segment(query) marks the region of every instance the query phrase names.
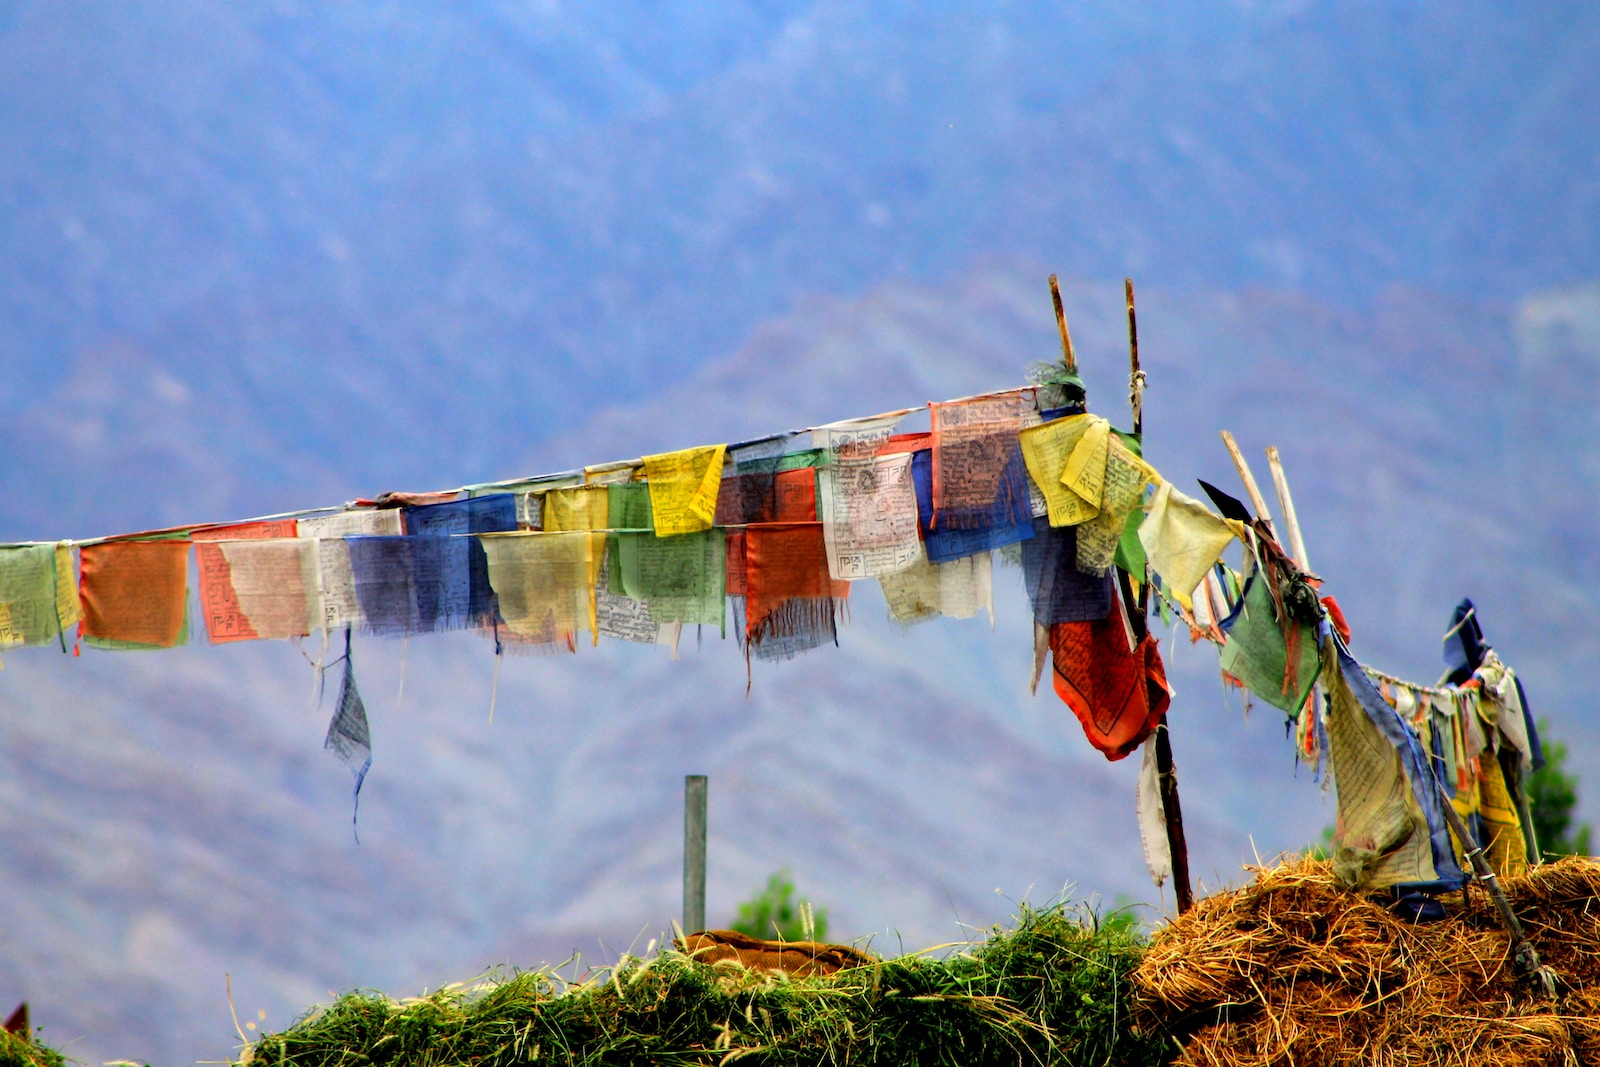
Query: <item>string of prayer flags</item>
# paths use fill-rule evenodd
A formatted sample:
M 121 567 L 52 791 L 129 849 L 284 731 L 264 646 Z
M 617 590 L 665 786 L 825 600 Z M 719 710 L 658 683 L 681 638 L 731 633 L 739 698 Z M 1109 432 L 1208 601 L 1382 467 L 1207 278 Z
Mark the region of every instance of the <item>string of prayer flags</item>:
M 1018 438 L 1028 416 L 1037 417 L 1034 389 L 1026 389 L 929 405 L 932 439 L 932 525 L 961 529 L 987 529 L 1033 519 L 1026 470 Z
M 746 594 L 746 648 L 761 658 L 792 658 L 796 653 L 830 642 L 837 643 L 836 603 L 848 598 L 851 583 L 831 580 L 821 522 L 764 524 L 747 527 L 744 538 Z
M 1124 758 L 1142 743 L 1159 724 L 1170 702 L 1170 692 L 1155 638 L 1147 634 L 1137 642 L 1119 601 L 1102 620 L 1056 624 L 1048 630 L 1055 691 L 1079 720 L 1090 743 L 1113 761 Z
M 992 557 L 988 551 L 943 563 L 931 563 L 919 557 L 908 568 L 880 576 L 879 581 L 892 619 L 904 628 L 942 616 L 960 619 L 972 618 L 981 609 L 987 609 L 993 622 L 992 573 Z
M 1227 638 L 1220 652 L 1221 669 L 1264 701 L 1296 717 L 1307 701 L 1318 674 L 1320 664 L 1315 627 L 1280 617 L 1278 605 L 1270 590 L 1268 574 L 1258 566 L 1247 580 L 1243 595 L 1220 627 Z
M 1045 518 L 1035 518 L 1034 537 L 1021 543 L 1024 579 L 1033 609 L 1036 624 L 1047 628 L 1060 623 L 1096 621 L 1106 618 L 1111 609 L 1113 597 L 1113 578 L 1109 573 L 1094 575 L 1086 574 L 1078 568 L 1077 526 L 1053 527 Z
M 559 533 L 527 533 L 484 535 L 480 539 L 486 553 L 491 583 L 496 593 L 500 614 L 508 630 L 522 639 L 521 645 L 575 651 L 575 634 L 593 624 L 594 584 L 599 571 L 592 566 L 595 535 L 583 531 Z M 598 544 L 604 549 L 603 534 Z
M 1137 533 L 1150 566 L 1161 578 L 1167 590 L 1185 610 L 1193 611 L 1193 593 L 1230 542 L 1242 533 L 1242 527 L 1232 526 L 1198 501 L 1176 490 L 1170 483 L 1162 480 L 1148 504 L 1147 513 Z
M 366 776 L 371 766 L 372 752 L 370 730 L 366 712 L 355 681 L 351 648 L 351 632 L 346 628 L 341 682 L 335 708 L 324 743 L 325 750 L 331 752 L 349 768 L 354 776 L 352 827 L 359 844 L 358 828 L 359 795 Z
M 0 547 L 0 648 L 45 644 L 61 638 L 65 630 L 79 620 L 79 605 L 70 549 L 61 543 Z
M 642 461 L 650 491 L 657 534 L 663 537 L 697 532 L 710 528 L 714 520 L 727 446 L 720 444 L 643 457 Z
M 257 639 L 261 637 L 241 610 L 228 559 L 217 542 L 248 539 L 293 538 L 297 537 L 297 522 L 290 519 L 252 522 L 207 527 L 194 530 L 190 536 L 195 543 L 201 609 L 210 643 L 215 644 Z M 310 631 L 301 629 L 292 634 L 276 636 L 296 636 Z M 305 622 L 303 609 L 301 623 Z
M 81 635 L 92 647 L 118 650 L 172 648 L 187 641 L 187 574 L 190 543 L 186 537 L 140 541 L 113 541 L 81 546 L 79 595 L 82 607 Z

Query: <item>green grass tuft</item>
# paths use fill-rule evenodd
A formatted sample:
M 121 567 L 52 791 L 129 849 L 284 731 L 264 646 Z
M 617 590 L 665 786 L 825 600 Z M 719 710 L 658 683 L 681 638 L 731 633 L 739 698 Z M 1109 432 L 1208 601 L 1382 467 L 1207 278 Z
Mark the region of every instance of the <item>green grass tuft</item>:
M 731 963 L 701 964 L 669 950 L 647 961 L 627 957 L 617 966 L 570 985 L 548 970 L 521 972 L 398 1002 L 373 993 L 350 993 L 250 1047 L 244 1060 L 254 1067 L 295 1067 L 567 1065 L 812 1065 L 1158 1064 L 1174 1049 L 1165 1035 L 1142 1032 L 1129 1021 L 1129 976 L 1144 952 L 1143 936 L 1130 923 L 1104 923 L 1084 909 L 1024 907 L 1013 930 L 996 929 L 988 941 L 938 960 L 917 954 L 820 977 L 800 978 L 743 969 Z
M 64 1067 L 66 1060 L 60 1052 L 43 1044 L 0 1030 L 0 1067 Z

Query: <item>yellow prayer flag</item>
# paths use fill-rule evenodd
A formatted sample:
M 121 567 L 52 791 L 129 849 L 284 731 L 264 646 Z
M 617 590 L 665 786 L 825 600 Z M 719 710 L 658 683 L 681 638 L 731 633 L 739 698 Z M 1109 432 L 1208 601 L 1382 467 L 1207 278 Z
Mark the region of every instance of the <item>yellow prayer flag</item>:
M 726 450 L 725 443 L 644 457 L 642 461 L 649 487 L 656 534 L 665 537 L 708 530 L 713 524 Z
M 1105 488 L 1106 466 L 1111 437 L 1111 429 L 1108 420 L 1094 416 L 1087 416 L 1091 420 L 1068 456 L 1060 477 L 1060 482 L 1080 498 L 1098 509 L 1102 504 Z
M 606 530 L 609 523 L 609 486 L 603 485 L 583 486 L 551 490 L 544 495 L 542 524 L 544 532 L 566 532 Z
M 63 632 L 81 620 L 81 609 L 71 547 L 59 542 L 55 547 L 55 584 L 57 618 L 59 629 Z
M 1188 611 L 1193 611 L 1192 593 L 1237 533 L 1227 521 L 1214 514 L 1200 502 L 1176 490 L 1169 482 L 1161 481 L 1137 533 L 1151 567 L 1163 579 L 1168 591 Z
M 1095 422 L 1107 426 L 1105 419 L 1086 414 L 1069 416 L 1023 430 L 1019 435 L 1022 452 L 1030 476 L 1045 498 L 1050 526 L 1075 526 L 1095 517 L 1099 510 L 1099 495 L 1090 500 L 1068 487 L 1063 476 L 1069 459 Z M 1103 478 L 1104 457 L 1102 448 L 1101 473 Z

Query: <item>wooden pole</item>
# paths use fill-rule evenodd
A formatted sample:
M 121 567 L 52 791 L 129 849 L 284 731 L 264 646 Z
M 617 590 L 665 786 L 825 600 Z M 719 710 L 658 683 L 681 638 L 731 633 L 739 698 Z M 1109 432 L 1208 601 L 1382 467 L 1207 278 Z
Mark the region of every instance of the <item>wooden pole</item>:
M 1076 375 L 1078 371 L 1076 358 L 1065 315 L 1056 274 L 1051 274 L 1048 279 L 1063 352 L 1063 362 L 1068 373 Z
M 708 780 L 705 775 L 686 775 L 684 789 L 683 909 L 682 927 L 686 934 L 706 929 L 707 812 Z
M 1154 730 L 1153 739 L 1165 825 L 1171 859 L 1174 888 L 1179 914 L 1187 912 L 1194 903 L 1177 776 L 1167 720 L 1164 714 Z M 1133 281 L 1129 278 L 1124 281 L 1130 345 L 1130 398 L 1134 433 L 1143 436 L 1142 397 L 1145 381 L 1139 358 Z M 1149 583 L 1148 564 L 1141 579 L 1136 635 L 1142 639 L 1147 630 Z
M 1311 569 L 1289 487 L 1276 446 L 1270 446 L 1265 450 L 1273 479 L 1280 508 L 1296 563 L 1304 571 L 1309 573 Z
M 1221 436 L 1241 478 L 1257 517 L 1268 525 L 1268 530 L 1272 529 L 1271 516 L 1266 502 L 1261 493 L 1247 462 L 1230 432 L 1222 429 Z

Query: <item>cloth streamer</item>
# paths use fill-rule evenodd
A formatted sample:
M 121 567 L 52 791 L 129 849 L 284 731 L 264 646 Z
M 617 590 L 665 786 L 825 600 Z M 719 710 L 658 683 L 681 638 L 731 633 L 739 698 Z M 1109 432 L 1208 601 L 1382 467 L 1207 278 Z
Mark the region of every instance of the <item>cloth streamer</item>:
M 1162 579 L 1168 591 L 1186 610 L 1193 611 L 1192 594 L 1231 541 L 1242 532 L 1213 513 L 1200 502 L 1178 491 L 1168 482 L 1162 480 L 1149 504 L 1146 516 L 1138 531 L 1138 537 L 1151 567 Z
M 209 641 L 213 644 L 258 639 L 262 636 L 252 628 L 249 620 L 241 610 L 228 560 L 217 542 L 252 539 L 293 538 L 297 536 L 297 521 L 290 519 L 231 524 L 197 529 L 190 534 L 196 544 L 196 559 L 199 578 L 199 598 Z M 301 629 L 295 635 L 309 632 Z
M 879 580 L 892 619 L 904 628 L 942 616 L 961 619 L 973 618 L 981 608 L 986 608 L 993 619 L 992 580 L 992 557 L 987 551 L 937 565 L 920 558 L 904 570 L 880 576 Z
M 487 555 L 490 579 L 497 595 L 500 613 L 508 629 L 530 645 L 575 650 L 575 634 L 591 624 L 595 574 L 591 564 L 596 535 L 581 531 L 566 533 L 529 533 L 486 535 L 480 539 Z M 604 536 L 597 542 L 603 551 Z
M 745 647 L 761 658 L 787 658 L 828 641 L 837 642 L 836 603 L 848 597 L 851 584 L 830 579 L 821 522 L 753 525 L 744 532 L 747 602 Z
M 1171 700 L 1156 640 L 1148 634 L 1135 647 L 1130 648 L 1130 631 L 1118 605 L 1113 606 L 1107 617 L 1097 621 L 1060 623 L 1051 627 L 1049 637 L 1055 690 L 1079 720 L 1090 743 L 1113 761 L 1122 759 L 1146 739 L 1160 721 Z
M 1155 885 L 1160 888 L 1172 873 L 1171 847 L 1166 828 L 1165 806 L 1161 796 L 1159 770 L 1155 745 L 1144 745 L 1141 766 L 1136 793 L 1136 814 L 1139 826 L 1142 849 L 1149 872 Z
M 1111 574 L 1088 575 L 1077 568 L 1077 527 L 1052 527 L 1045 518 L 1035 518 L 1033 536 L 1021 544 L 1024 579 L 1037 624 L 1046 627 L 1068 622 L 1089 622 L 1105 619 L 1111 610 L 1113 594 Z
M 45 644 L 57 639 L 80 618 L 78 595 L 70 549 L 61 543 L 0 547 L 0 648 Z
M 187 640 L 187 571 L 190 542 L 186 538 L 145 541 L 111 541 L 80 548 L 80 599 L 82 607 L 81 637 L 92 646 L 107 649 L 151 649 L 176 647 Z
M 720 444 L 643 457 L 642 462 L 649 487 L 657 534 L 663 537 L 697 532 L 710 528 L 714 520 L 727 446 Z
M 372 753 L 370 730 L 365 708 L 354 679 L 350 629 L 345 630 L 345 651 L 342 656 L 343 668 L 338 698 L 323 746 L 348 767 L 354 776 L 352 827 L 359 845 L 358 826 L 359 794 L 371 765 Z

